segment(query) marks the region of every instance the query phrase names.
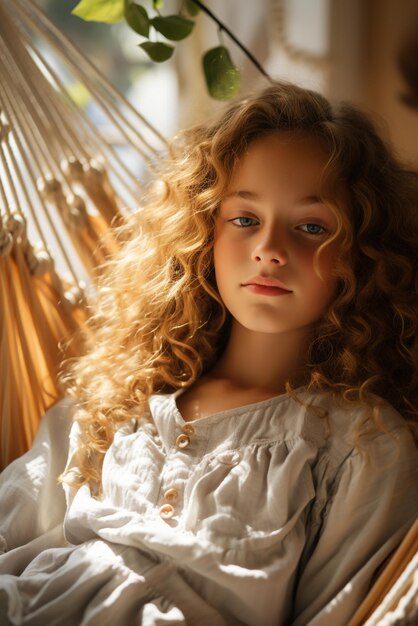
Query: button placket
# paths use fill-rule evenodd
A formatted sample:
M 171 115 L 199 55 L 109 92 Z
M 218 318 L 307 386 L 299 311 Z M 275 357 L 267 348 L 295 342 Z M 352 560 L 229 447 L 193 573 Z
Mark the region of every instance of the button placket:
M 171 519 L 176 513 L 175 509 L 173 505 L 179 499 L 179 493 L 177 489 L 172 486 L 164 491 L 163 497 L 166 503 L 159 507 L 159 513 L 162 519 L 167 520 Z M 175 445 L 178 449 L 182 450 L 188 447 L 191 442 L 191 436 L 195 434 L 195 429 L 189 424 L 184 424 L 182 427 L 182 432 L 178 434 L 175 440 Z
M 177 436 L 175 442 L 176 446 L 180 449 L 185 449 L 190 445 L 191 441 L 191 437 L 195 431 L 193 427 L 189 424 L 185 424 L 182 428 L 182 432 Z

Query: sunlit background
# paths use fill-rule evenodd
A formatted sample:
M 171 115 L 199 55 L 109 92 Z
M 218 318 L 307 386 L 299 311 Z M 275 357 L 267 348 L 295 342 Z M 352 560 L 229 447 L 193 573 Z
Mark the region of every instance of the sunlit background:
M 396 63 L 400 48 L 418 22 L 418 0 L 256 0 L 207 0 L 207 5 L 252 52 L 272 77 L 290 80 L 319 90 L 332 98 L 347 99 L 357 103 L 370 112 L 402 158 L 414 165 L 418 165 L 418 113 L 403 104 L 400 96 L 405 87 Z M 216 27 L 206 15 L 199 14 L 193 35 L 178 44 L 173 58 L 164 64 L 151 63 L 138 47 L 139 37 L 123 24 L 111 25 L 84 22 L 71 14 L 71 9 L 77 4 L 77 0 L 37 0 L 55 22 L 131 101 L 165 136 L 169 137 L 179 128 L 204 118 L 222 105 L 208 98 L 201 69 L 201 55 L 209 47 L 218 45 L 219 37 Z M 236 64 L 242 72 L 242 92 L 248 91 L 265 80 L 229 38 L 223 36 Z M 177 0 L 165 0 L 164 14 L 177 9 Z

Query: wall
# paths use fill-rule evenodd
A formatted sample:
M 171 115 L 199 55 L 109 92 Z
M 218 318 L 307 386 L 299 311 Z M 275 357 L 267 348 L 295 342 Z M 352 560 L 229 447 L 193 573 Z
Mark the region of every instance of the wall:
M 418 22 L 418 0 L 367 0 L 367 9 L 366 22 L 367 34 L 364 78 L 365 88 L 362 101 L 370 110 L 382 118 L 387 124 L 387 131 L 400 157 L 418 168 L 418 111 L 407 106 L 400 100 L 400 95 L 404 90 L 404 83 L 397 67 L 396 60 L 399 49 L 404 38 L 410 33 L 411 25 Z

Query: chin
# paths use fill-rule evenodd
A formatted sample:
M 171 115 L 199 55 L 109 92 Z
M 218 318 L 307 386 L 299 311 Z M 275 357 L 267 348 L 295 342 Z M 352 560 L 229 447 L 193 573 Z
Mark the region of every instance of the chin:
M 240 325 L 244 327 L 247 331 L 257 333 L 276 335 L 286 333 L 294 332 L 299 330 L 300 328 L 294 325 L 290 325 L 278 324 L 277 321 L 257 319 L 252 321 L 239 321 Z
M 305 322 L 305 320 L 279 320 L 276 315 L 275 317 L 269 316 L 257 315 L 248 317 L 245 320 L 241 315 L 240 318 L 235 318 L 239 325 L 249 332 L 269 335 L 292 334 L 301 334 L 310 333 L 315 326 L 316 320 L 313 323 L 310 319 Z

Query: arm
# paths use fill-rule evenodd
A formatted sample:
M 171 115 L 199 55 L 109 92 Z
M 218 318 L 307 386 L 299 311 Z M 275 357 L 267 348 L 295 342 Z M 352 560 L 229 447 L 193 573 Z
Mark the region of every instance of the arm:
M 65 513 L 65 499 L 63 490 L 57 479 L 63 470 L 67 459 L 69 435 L 72 422 L 70 417 L 72 402 L 65 400 L 53 406 L 42 419 L 39 430 L 32 447 L 28 452 L 10 464 L 0 475 L 0 554 L 24 545 L 46 533 L 62 521 Z
M 323 516 L 322 526 L 309 558 L 299 578 L 296 594 L 293 626 L 345 626 L 369 590 L 375 572 L 385 559 L 398 545 L 418 514 L 418 455 L 412 438 L 406 427 L 398 429 L 390 435 L 382 433 L 376 436 L 367 447 L 367 456 L 355 450 L 346 461 L 340 471 Z

